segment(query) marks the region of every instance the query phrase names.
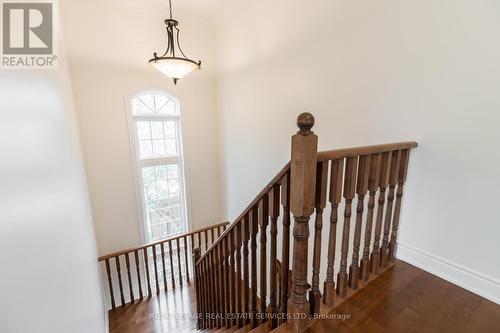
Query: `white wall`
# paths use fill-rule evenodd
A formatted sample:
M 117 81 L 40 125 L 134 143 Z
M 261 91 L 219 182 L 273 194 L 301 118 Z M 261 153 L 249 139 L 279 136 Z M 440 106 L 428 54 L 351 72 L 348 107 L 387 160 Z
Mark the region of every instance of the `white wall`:
M 295 118 L 300 112 L 309 111 L 316 116 L 320 150 L 360 145 L 409 140 L 419 141 L 420 146 L 412 155 L 401 225 L 399 255 L 403 259 L 500 303 L 500 265 L 495 264 L 500 253 L 497 193 L 500 183 L 500 155 L 496 146 L 499 141 L 500 75 L 500 4 L 490 0 L 403 1 L 273 0 L 255 0 L 228 11 L 217 20 L 216 43 L 218 70 L 218 101 L 226 212 L 233 219 L 275 174 L 289 158 L 290 135 L 296 131 Z
M 175 15 L 180 22 L 182 48 L 186 54 L 203 60 L 203 70 L 191 74 L 174 86 L 170 80 L 148 66 L 147 61 L 154 51 L 163 52 L 166 42 L 164 20 L 168 12 L 165 1 L 159 6 L 152 2 L 112 0 L 108 1 L 91 0 L 87 1 L 72 0 L 61 3 L 64 15 L 63 25 L 68 37 L 70 63 L 86 169 L 89 184 L 99 255 L 141 244 L 139 218 L 126 113 L 126 97 L 146 89 L 160 89 L 180 99 L 184 134 L 185 162 L 187 178 L 187 196 L 191 215 L 190 226 L 196 228 L 221 221 L 221 207 L 219 191 L 220 178 L 218 164 L 215 79 L 214 74 L 214 45 L 212 28 L 208 20 L 174 11 Z
M 88 194 L 85 179 L 66 59 L 61 41 L 59 51 L 59 68 L 53 71 L 45 70 L 34 71 L 18 70 L 0 71 L 0 260 L 1 264 L 0 303 L 0 332 L 19 333 L 37 332 L 42 333 L 96 333 L 105 331 L 104 311 L 101 299 L 96 258 L 97 254 Z

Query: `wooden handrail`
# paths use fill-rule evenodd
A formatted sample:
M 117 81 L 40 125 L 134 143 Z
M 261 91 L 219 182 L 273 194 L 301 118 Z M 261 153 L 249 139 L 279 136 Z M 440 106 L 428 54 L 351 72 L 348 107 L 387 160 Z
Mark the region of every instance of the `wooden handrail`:
M 98 258 L 98 261 L 102 261 L 118 256 L 122 255 L 139 250 L 140 250 L 157 245 L 167 242 L 172 241 L 193 235 L 220 227 L 230 224 L 227 221 L 225 222 L 213 225 L 186 233 L 169 238 L 162 239 L 162 240 L 150 243 L 137 247 L 131 248 L 124 250 L 105 255 Z
M 416 148 L 418 146 L 417 142 L 409 142 L 389 143 L 385 144 L 364 146 L 331 150 L 319 152 L 317 153 L 317 157 L 318 161 L 336 160 L 337 159 L 353 157 L 371 154 L 374 154 L 392 151 Z

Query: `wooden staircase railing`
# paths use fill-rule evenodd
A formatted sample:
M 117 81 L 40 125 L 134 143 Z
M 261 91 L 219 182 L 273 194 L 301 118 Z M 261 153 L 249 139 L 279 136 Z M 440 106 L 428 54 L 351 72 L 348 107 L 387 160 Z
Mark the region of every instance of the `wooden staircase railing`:
M 242 213 L 202 255 L 198 249 L 194 251 L 198 325 L 200 329 L 242 327 L 249 324 L 251 329 L 265 325 L 265 332 L 275 330 L 302 332 L 311 324 L 312 315 L 328 312 L 371 280 L 394 264 L 401 203 L 411 149 L 418 146 L 414 141 L 317 152 L 317 137 L 312 131 L 314 117 L 306 112 L 300 115 L 297 122 L 299 130 L 292 138 L 291 160 L 254 199 Z M 342 207 L 344 215 L 340 246 L 340 263 L 335 282 L 338 214 Z M 327 243 L 327 266 L 322 291 L 320 287 L 321 273 L 322 241 Z M 309 220 L 315 212 L 312 258 L 313 265 L 309 266 Z M 323 233 L 323 214 L 328 202 L 330 203 L 329 233 Z M 293 214 L 293 252 L 290 258 L 290 214 Z M 356 204 L 354 223 L 354 236 L 350 236 L 352 205 Z M 311 284 L 308 283 L 308 269 L 312 269 Z M 370 196 L 365 210 L 365 194 Z M 278 261 L 278 245 L 281 251 L 281 257 Z M 378 191 L 378 206 L 374 203 Z M 385 193 L 388 189 L 387 201 Z
M 168 289 L 168 280 L 170 276 L 171 287 L 175 289 L 176 279 L 179 286 L 183 284 L 183 271 L 186 282 L 190 280 L 190 259 L 192 250 L 196 248 L 198 253 L 209 248 L 226 228 L 229 223 L 225 222 L 204 228 L 141 246 L 105 255 L 98 258 L 98 262 L 105 266 L 108 287 L 106 297 L 110 299 L 112 311 L 118 306 L 122 307 L 136 300 L 151 296 L 155 293 L 159 294 L 162 286 L 165 291 Z M 115 293 L 119 293 L 118 302 L 115 298 Z M 122 267 L 126 267 L 126 274 Z M 125 279 L 126 284 L 122 283 Z
M 248 323 L 254 328 L 267 320 L 263 314 L 267 313 L 267 296 L 267 229 L 270 217 L 271 229 L 270 252 L 270 272 L 276 272 L 277 222 L 280 211 L 279 206 L 283 207 L 283 225 L 282 252 L 289 254 L 289 228 L 290 222 L 289 201 L 289 173 L 290 167 L 288 163 L 278 174 L 256 197 L 237 219 L 224 232 L 203 255 L 197 257 L 195 251 L 195 277 L 197 281 L 197 299 L 200 328 L 242 327 Z M 270 279 L 269 311 L 277 312 L 276 299 L 276 279 Z M 282 299 L 288 299 L 288 269 L 282 273 Z M 283 267 L 289 267 L 289 258 L 285 255 L 282 259 Z M 284 307 L 279 311 L 286 312 L 286 300 Z M 243 267 L 243 277 L 241 273 L 241 263 Z M 244 312 L 248 316 L 241 316 Z M 259 279 L 260 285 L 256 285 Z

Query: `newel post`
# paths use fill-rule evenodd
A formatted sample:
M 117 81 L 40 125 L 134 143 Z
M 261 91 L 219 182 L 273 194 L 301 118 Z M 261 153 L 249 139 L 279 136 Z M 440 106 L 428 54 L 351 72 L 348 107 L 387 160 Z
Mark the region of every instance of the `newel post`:
M 194 247 L 192 256 L 193 260 L 193 275 L 194 279 L 196 296 L 197 310 L 198 319 L 197 320 L 197 329 L 201 329 L 202 318 L 201 317 L 201 302 L 200 287 L 201 289 L 199 278 L 200 278 L 197 265 L 196 264 L 200 258 L 201 256 L 201 252 L 199 248 L 195 248 Z
M 292 283 L 291 297 L 288 303 L 288 309 L 291 316 L 290 324 L 295 332 L 302 332 L 305 328 L 309 311 L 309 304 L 306 300 L 308 256 L 309 220 L 315 205 L 315 190 L 317 155 L 317 145 L 318 139 L 312 130 L 314 123 L 314 117 L 309 113 L 301 113 L 297 119 L 297 125 L 300 129 L 296 134 L 292 136 L 291 157 L 290 202 L 290 209 L 294 218 L 293 232 Z

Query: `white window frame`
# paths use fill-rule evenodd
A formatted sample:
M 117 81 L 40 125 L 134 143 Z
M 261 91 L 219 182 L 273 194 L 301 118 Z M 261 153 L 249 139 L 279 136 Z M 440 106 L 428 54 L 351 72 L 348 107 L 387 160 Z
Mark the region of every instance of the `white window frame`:
M 186 166 L 186 162 L 184 158 L 184 139 L 182 135 L 183 131 L 183 117 L 179 100 L 170 94 L 160 90 L 145 90 L 126 97 L 126 103 L 127 117 L 131 149 L 131 153 L 134 175 L 139 223 L 139 230 L 143 244 L 152 241 L 147 239 L 146 231 L 147 225 L 147 218 L 145 206 L 144 184 L 142 174 L 142 167 L 161 165 L 172 163 L 178 163 L 179 167 L 179 181 L 182 219 L 184 220 L 184 232 L 190 231 L 190 216 L 189 203 L 187 193 L 187 178 L 185 170 Z M 175 120 L 178 122 L 177 131 L 177 142 L 178 156 L 169 156 L 156 158 L 140 159 L 136 120 Z M 134 115 L 132 104 L 133 99 L 146 94 L 154 94 L 163 95 L 175 103 L 177 114 L 156 114 Z

